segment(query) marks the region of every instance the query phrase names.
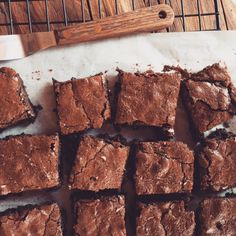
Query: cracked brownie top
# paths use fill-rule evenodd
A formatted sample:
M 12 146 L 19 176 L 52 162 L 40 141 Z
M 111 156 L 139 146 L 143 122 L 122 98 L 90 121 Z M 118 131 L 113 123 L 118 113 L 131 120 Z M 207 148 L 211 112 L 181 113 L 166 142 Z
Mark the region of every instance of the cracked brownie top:
M 177 73 L 155 73 L 150 71 L 145 73 L 138 73 L 134 74 L 121 71 L 119 73 L 119 80 L 117 86 L 120 89 L 117 92 L 117 99 L 115 123 L 120 125 L 124 124 L 129 125 L 152 126 L 173 128 L 175 121 L 177 103 L 180 85 L 180 75 Z
M 200 134 L 232 118 L 236 113 L 236 89 L 233 85 L 231 81 L 230 75 L 228 73 L 226 68 L 218 64 L 214 64 L 206 68 L 199 72 L 194 74 L 190 74 L 188 79 L 183 82 L 183 88 L 182 90 L 183 100 L 187 108 L 190 113 L 190 116 L 195 127 Z
M 81 132 L 87 129 L 92 128 L 101 128 L 105 120 L 108 120 L 110 117 L 110 106 L 108 98 L 107 82 L 102 74 L 83 79 L 73 79 L 69 81 L 65 82 L 58 82 L 54 80 L 54 88 L 56 97 L 57 107 L 58 121 L 61 133 L 65 135 L 73 133 Z
M 136 171 L 135 175 L 136 189 L 137 194 L 141 195 L 156 194 L 167 194 L 172 193 L 191 192 L 193 185 L 193 181 L 194 159 L 193 152 L 188 149 L 187 145 L 180 142 L 143 142 L 138 144 L 137 148 L 136 159 Z
M 76 216 L 76 223 L 74 228 L 75 235 L 81 236 L 79 235 L 105 235 L 122 236 L 126 236 L 125 221 L 125 201 L 123 196 L 115 196 L 113 197 L 105 198 L 93 200 L 81 200 L 77 202 L 75 206 Z
M 35 119 L 36 115 L 32 105 L 28 98 L 27 94 L 24 88 L 23 82 L 18 73 L 10 68 L 2 67 L 0 70 L 0 127 L 0 131 L 6 128 L 14 125 L 20 122 L 27 121 L 27 120 L 31 121 Z
M 223 190 L 234 187 L 236 187 L 236 136 L 229 133 L 227 137 L 225 133 L 224 136 L 213 136 L 213 138 L 209 138 L 205 139 L 201 146 L 201 150 L 199 150 L 199 155 L 200 175 L 201 189 L 204 190 L 218 191 Z
M 81 141 L 79 145 L 77 153 L 75 162 L 69 180 L 71 189 L 78 189 L 83 190 L 98 191 L 108 189 L 120 189 L 122 184 L 125 168 L 126 162 L 128 158 L 129 152 L 129 147 L 124 145 L 117 141 L 113 141 L 111 140 L 98 138 L 90 136 L 85 136 Z
M 236 199 L 235 197 L 233 198 L 213 198 L 205 199 L 201 204 L 200 217 L 201 235 L 204 236 L 221 236 L 225 235 L 226 236 L 235 235 L 236 229 Z
M 53 204 L 49 205 L 44 205 L 36 207 L 32 209 L 32 206 L 26 206 L 19 210 L 11 210 L 0 214 L 0 236 L 17 236 L 32 235 L 53 236 L 51 235 L 58 236 L 62 236 L 63 234 L 62 230 L 61 215 L 60 210 L 57 204 Z
M 139 215 L 137 219 L 137 236 L 145 236 L 156 235 L 160 236 L 173 235 L 189 236 L 194 235 L 195 225 L 195 221 L 194 212 L 187 211 L 185 210 L 184 201 L 178 202 L 170 202 L 150 204 L 148 205 L 139 203 L 139 211 L 140 209 Z
M 5 195 L 11 193 L 17 193 L 30 190 L 45 189 L 56 187 L 60 184 L 59 171 L 59 137 L 55 135 L 48 136 L 44 135 L 33 136 L 29 135 L 21 135 L 17 136 L 12 136 L 2 140 L 0 140 L 0 169 L 6 171 L 0 171 L 0 195 Z

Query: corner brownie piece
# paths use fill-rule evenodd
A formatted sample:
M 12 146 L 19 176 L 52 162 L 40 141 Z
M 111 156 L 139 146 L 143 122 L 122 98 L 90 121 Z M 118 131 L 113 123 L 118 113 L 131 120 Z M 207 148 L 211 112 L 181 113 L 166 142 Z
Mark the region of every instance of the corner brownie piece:
M 36 118 L 36 114 L 24 88 L 23 82 L 18 73 L 11 68 L 3 67 L 0 70 L 0 95 L 1 93 L 0 100 L 0 131 L 24 121 L 32 121 Z
M 59 126 L 62 134 L 66 135 L 74 133 L 81 132 L 90 128 L 101 128 L 104 122 L 110 118 L 110 106 L 108 96 L 107 82 L 102 74 L 83 79 L 72 79 L 69 81 L 63 82 L 59 82 L 54 79 L 54 88 L 56 97 L 58 120 Z
M 200 181 L 201 189 L 204 190 L 218 191 L 223 190 L 234 187 L 236 187 L 236 135 L 228 133 L 223 133 L 224 131 L 217 130 L 216 135 L 213 135 L 213 138 L 210 137 L 204 140 L 200 148 L 198 161 L 199 159 L 200 175 Z
M 15 235 L 20 236 L 28 235 L 47 236 L 61 236 L 63 235 L 61 214 L 58 204 L 46 204 L 44 205 L 35 207 L 29 206 L 21 207 L 17 210 L 9 210 L 0 214 L 0 236 L 13 236 Z
M 136 162 L 136 168 L 135 179 L 136 191 L 138 195 L 157 194 L 181 193 L 186 192 L 191 192 L 193 186 L 193 182 L 194 160 L 193 152 L 188 149 L 187 145 L 180 142 L 142 142 L 137 145 Z
M 178 73 L 156 73 L 152 72 L 138 73 L 133 74 L 119 71 L 119 80 L 117 84 L 118 89 L 117 94 L 116 114 L 115 119 L 115 124 L 120 125 L 143 126 L 149 126 L 161 128 L 170 132 L 173 132 L 175 121 L 177 103 L 180 86 L 180 77 Z
M 158 203 L 154 204 L 154 203 L 146 205 L 147 204 L 140 204 L 140 212 L 136 224 L 136 232 L 137 236 L 152 236 L 156 235 L 161 236 L 171 235 L 180 236 L 189 236 L 194 235 L 195 227 L 195 217 L 194 212 L 185 210 L 184 201 L 174 202 Z
M 10 193 L 19 193 L 24 191 L 41 189 L 45 189 L 57 187 L 60 183 L 59 172 L 59 137 L 55 135 L 48 136 L 44 135 L 33 136 L 29 135 L 21 135 L 17 136 L 12 136 L 2 140 L 0 140 L 0 195 L 6 195 Z
M 231 81 L 230 75 L 228 73 L 226 68 L 218 64 L 214 64 L 211 66 L 209 66 L 199 72 L 194 74 L 190 74 L 189 78 L 183 82 L 182 91 L 183 101 L 190 115 L 190 117 L 197 132 L 201 134 L 210 129 L 222 123 L 227 121 L 233 117 L 236 113 L 236 89 L 233 85 Z
M 78 236 L 83 235 L 91 236 L 98 235 L 126 236 L 125 219 L 125 201 L 123 196 L 114 196 L 114 197 L 92 200 L 81 200 L 76 203 L 75 208 L 76 223 L 74 227 L 74 235 Z
M 123 178 L 126 162 L 128 158 L 129 152 L 129 147 L 121 144 L 121 142 L 103 138 L 98 138 L 90 136 L 84 136 L 79 145 L 76 158 L 70 177 L 69 183 L 71 189 L 75 189 L 95 191 L 110 189 L 120 189 L 122 184 Z
M 204 200 L 201 204 L 200 214 L 200 218 L 201 236 L 232 236 L 236 234 L 236 199 L 235 197 L 233 198 L 213 198 Z

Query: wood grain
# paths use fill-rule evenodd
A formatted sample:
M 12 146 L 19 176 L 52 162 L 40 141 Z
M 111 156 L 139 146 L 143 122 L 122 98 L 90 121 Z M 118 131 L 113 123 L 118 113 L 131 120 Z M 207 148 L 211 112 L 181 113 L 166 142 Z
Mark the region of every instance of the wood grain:
M 58 45 L 62 45 L 74 43 L 85 42 L 101 39 L 117 37 L 136 33 L 156 31 L 162 29 L 164 29 L 172 24 L 174 20 L 174 14 L 172 8 L 169 6 L 164 4 L 160 4 L 155 6 L 146 8 L 141 8 L 134 11 L 131 11 L 114 16 L 107 17 L 96 21 L 92 21 L 85 23 L 79 25 L 74 27 L 67 27 L 55 31 Z
M 99 0 L 65 0 L 66 3 L 67 17 L 69 25 L 75 25 L 76 20 L 82 22 L 116 15 L 116 6 L 115 2 L 117 1 L 118 5 L 118 14 L 133 10 L 132 0 L 100 0 L 101 15 L 99 12 Z M 168 30 L 173 31 L 184 31 L 184 24 L 186 31 L 193 31 L 201 29 L 205 30 L 214 29 L 216 25 L 215 15 L 210 16 L 205 16 L 201 17 L 201 26 L 200 28 L 198 16 L 188 17 L 177 17 L 174 22 L 174 25 Z M 222 30 L 231 29 L 236 29 L 236 4 L 231 1 L 233 0 L 218 0 L 220 17 L 220 25 Z M 13 23 L 17 22 L 22 24 L 20 25 L 14 25 L 14 33 L 24 33 L 29 32 L 27 9 L 26 1 L 11 2 L 11 7 Z M 41 31 L 47 31 L 48 27 L 46 23 L 45 5 L 44 1 L 36 0 L 38 1 L 30 1 L 30 13 L 32 20 L 35 24 L 33 24 L 32 29 L 34 32 Z M 63 13 L 62 0 L 48 0 L 48 8 L 50 24 L 50 29 L 57 29 L 65 26 Z M 177 16 L 182 14 L 181 7 L 181 0 L 134 0 L 136 8 L 141 8 L 149 5 L 149 1 L 153 5 L 160 3 L 166 2 L 172 6 Z M 0 34 L 6 34 L 10 33 L 8 4 L 0 2 Z M 183 0 L 185 15 L 194 14 L 198 13 L 198 9 L 197 0 Z M 200 0 L 200 13 L 207 13 L 214 12 L 214 5 L 213 0 Z M 84 7 L 84 14 L 82 14 L 82 4 Z M 2 26 L 7 23 L 9 26 Z

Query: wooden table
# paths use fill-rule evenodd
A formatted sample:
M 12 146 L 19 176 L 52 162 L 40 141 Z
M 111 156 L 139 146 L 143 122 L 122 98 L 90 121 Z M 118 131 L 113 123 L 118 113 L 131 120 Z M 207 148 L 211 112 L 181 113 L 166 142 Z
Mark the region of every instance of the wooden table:
M 100 17 L 98 9 L 98 0 L 64 0 L 66 3 L 67 17 L 72 23 L 68 25 L 76 24 L 72 22 L 80 20 L 83 21 L 83 15 L 81 9 L 81 4 L 84 4 L 84 20 L 94 20 Z M 24 33 L 29 32 L 30 29 L 27 23 L 28 21 L 27 6 L 26 1 L 11 2 L 11 9 L 14 28 L 14 33 Z M 236 29 L 236 4 L 231 1 L 235 0 L 218 0 L 220 17 L 220 24 L 221 30 Z M 30 1 L 30 8 L 29 10 L 32 22 L 38 22 L 32 26 L 32 31 L 45 31 L 49 29 L 46 23 L 45 5 L 45 1 L 36 0 L 34 1 Z M 50 22 L 50 29 L 54 29 L 63 26 L 64 17 L 62 0 L 48 0 L 48 13 Z M 8 4 L 2 2 L 0 5 L 0 34 L 6 34 L 10 33 L 10 26 L 3 26 L 3 25 L 10 22 Z M 101 0 L 101 17 L 104 17 L 116 14 L 115 0 Z M 216 22 L 214 14 L 211 16 L 201 16 L 201 30 L 211 29 L 215 29 Z M 194 16 L 192 17 L 185 17 L 186 31 L 200 30 L 198 16 Z M 185 14 L 196 14 L 198 11 L 197 0 L 183 0 Z M 213 0 L 200 0 L 199 8 L 201 13 L 205 13 L 214 12 L 214 7 Z M 132 0 L 118 0 L 118 12 L 120 13 L 130 11 L 132 10 Z M 175 19 L 174 25 L 168 30 L 173 31 L 184 31 L 183 22 L 183 18 L 180 17 Z M 174 10 L 176 15 L 182 14 L 181 9 L 181 0 L 176 0 L 168 1 L 166 2 L 170 2 Z M 135 0 L 135 8 L 144 7 L 148 4 L 149 0 Z M 150 0 L 152 4 L 157 4 L 156 0 Z M 21 25 L 14 25 L 15 22 L 22 23 Z M 159 0 L 159 2 L 164 2 L 164 0 Z

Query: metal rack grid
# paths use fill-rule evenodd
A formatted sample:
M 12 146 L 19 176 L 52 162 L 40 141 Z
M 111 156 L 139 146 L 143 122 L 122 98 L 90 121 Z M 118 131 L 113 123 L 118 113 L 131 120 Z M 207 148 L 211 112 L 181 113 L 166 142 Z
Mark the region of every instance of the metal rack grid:
M 0 27 L 4 26 L 9 28 L 9 34 L 14 34 L 14 26 L 28 26 L 28 31 L 33 33 L 33 25 L 46 25 L 48 31 L 52 30 L 51 29 L 51 24 L 63 24 L 67 26 L 73 23 L 82 23 L 87 21 L 85 17 L 85 1 L 88 5 L 88 9 L 92 20 L 93 18 L 91 14 L 90 1 L 97 1 L 98 7 L 98 14 L 101 19 L 102 15 L 101 9 L 102 5 L 102 0 L 81 0 L 81 9 L 82 19 L 73 19 L 69 20 L 67 12 L 67 6 L 70 0 L 58 0 L 62 2 L 63 13 L 64 19 L 57 21 L 50 21 L 49 9 L 48 5 L 50 0 L 43 0 L 45 7 L 45 21 L 32 21 L 31 6 L 31 0 L 0 0 L 1 3 L 7 4 L 8 14 L 8 18 L 7 22 L 3 23 L 0 22 Z M 215 17 L 215 27 L 211 29 L 203 29 L 206 30 L 220 30 L 220 20 L 218 6 L 218 0 L 214 0 L 214 12 L 201 13 L 200 8 L 200 0 L 196 0 L 197 8 L 197 13 L 193 14 L 186 14 L 184 10 L 184 0 L 180 0 L 181 6 L 181 11 L 180 9 L 181 14 L 176 15 L 175 17 L 181 19 L 182 23 L 183 31 L 186 31 L 186 19 L 190 17 L 197 17 L 198 19 L 199 30 L 202 31 L 202 18 L 204 17 L 211 16 Z M 25 2 L 26 6 L 27 16 L 27 22 L 14 22 L 12 15 L 11 4 L 14 2 L 20 2 L 18 1 Z M 119 0 L 110 0 L 114 1 L 116 14 L 119 14 Z M 152 0 L 144 0 L 146 6 L 152 6 Z M 130 0 L 132 4 L 132 9 L 135 10 L 136 8 L 136 0 Z M 165 3 L 172 6 L 172 0 L 165 0 Z M 157 4 L 160 4 L 160 0 L 157 0 Z M 166 30 L 169 31 L 169 29 Z

